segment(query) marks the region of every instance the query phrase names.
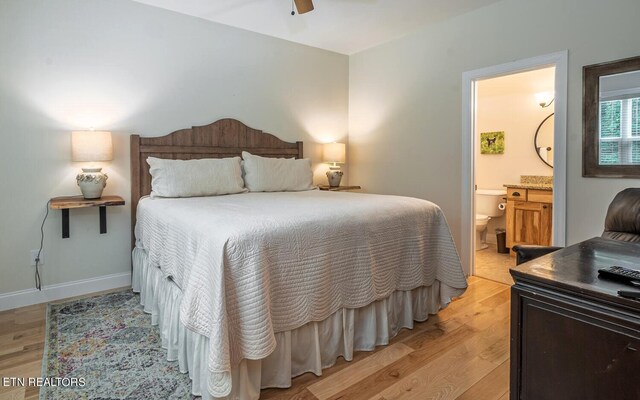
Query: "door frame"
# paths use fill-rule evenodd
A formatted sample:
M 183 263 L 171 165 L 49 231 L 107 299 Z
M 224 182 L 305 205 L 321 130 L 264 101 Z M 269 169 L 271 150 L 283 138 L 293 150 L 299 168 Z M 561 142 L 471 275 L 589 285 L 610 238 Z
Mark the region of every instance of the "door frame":
M 476 121 L 477 81 L 492 78 L 549 67 L 555 66 L 555 98 L 554 139 L 553 174 L 554 178 L 552 243 L 556 246 L 564 246 L 566 242 L 566 177 L 567 165 L 566 158 L 567 116 L 568 50 L 557 52 L 465 72 L 462 76 L 462 161 L 461 248 L 461 259 L 465 273 L 472 276 L 475 272 L 475 252 L 474 248 L 475 228 L 475 154 L 474 150 L 477 138 L 475 137 Z

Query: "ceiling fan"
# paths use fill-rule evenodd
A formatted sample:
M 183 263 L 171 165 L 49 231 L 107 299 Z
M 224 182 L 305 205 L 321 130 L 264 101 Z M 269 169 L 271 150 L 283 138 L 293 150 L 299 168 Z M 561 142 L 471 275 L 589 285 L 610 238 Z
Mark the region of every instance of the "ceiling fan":
M 299 14 L 303 14 L 311 11 L 315 9 L 314 8 L 312 0 L 294 0 L 295 6 Z M 293 9 L 292 10 L 292 15 L 296 15 Z

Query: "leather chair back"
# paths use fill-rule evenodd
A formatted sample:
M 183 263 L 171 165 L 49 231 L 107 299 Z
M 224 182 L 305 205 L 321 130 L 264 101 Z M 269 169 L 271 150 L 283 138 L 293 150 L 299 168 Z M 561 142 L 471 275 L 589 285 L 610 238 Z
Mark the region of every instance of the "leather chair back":
M 618 193 L 609 206 L 605 220 L 605 228 L 602 237 L 617 240 L 632 242 L 640 242 L 640 188 L 628 188 Z

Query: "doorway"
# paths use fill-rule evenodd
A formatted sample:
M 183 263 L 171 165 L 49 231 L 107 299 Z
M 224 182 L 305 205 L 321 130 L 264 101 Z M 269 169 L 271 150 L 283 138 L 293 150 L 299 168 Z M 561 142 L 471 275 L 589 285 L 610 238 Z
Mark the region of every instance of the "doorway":
M 463 156 L 462 175 L 462 232 L 461 255 L 463 266 L 468 275 L 475 275 L 476 241 L 476 203 L 475 199 L 477 178 L 476 163 L 480 153 L 481 141 L 478 122 L 478 92 L 482 81 L 534 71 L 553 68 L 553 100 L 554 104 L 553 129 L 553 144 L 551 153 L 542 151 L 539 158 L 541 163 L 543 158 L 550 160 L 553 167 L 552 245 L 563 246 L 565 242 L 566 214 L 566 143 L 567 51 L 546 55 L 466 72 L 463 75 L 463 91 L 462 152 Z M 504 152 L 508 151 L 508 132 L 503 132 L 502 140 Z M 536 145 L 531 143 L 530 151 L 534 153 Z
M 508 268 L 515 266 L 515 254 L 509 252 L 510 247 L 517 244 L 551 245 L 552 218 L 549 211 L 552 210 L 553 160 L 554 143 L 553 132 L 555 66 L 479 80 L 476 84 L 475 155 L 475 234 L 474 238 L 475 262 L 475 275 L 507 284 L 513 284 Z M 539 200 L 547 199 L 547 203 L 528 201 L 528 197 Z M 513 194 L 507 202 L 507 189 Z

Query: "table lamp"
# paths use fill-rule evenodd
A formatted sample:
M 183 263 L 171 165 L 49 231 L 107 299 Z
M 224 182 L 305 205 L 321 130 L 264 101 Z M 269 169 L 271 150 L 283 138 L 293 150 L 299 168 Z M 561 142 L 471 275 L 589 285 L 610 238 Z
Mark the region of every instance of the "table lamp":
M 340 169 L 339 163 L 345 163 L 346 153 L 346 145 L 343 143 L 337 143 L 325 143 L 323 149 L 323 156 L 324 162 L 331 163 L 330 170 L 326 172 L 330 187 L 338 187 L 342 178 L 343 173 Z
M 103 131 L 73 131 L 71 137 L 71 143 L 72 161 L 81 162 L 88 162 L 109 161 L 113 159 L 113 149 L 111 132 Z M 101 197 L 108 178 L 107 175 L 101 172 L 102 168 L 91 166 L 82 168 L 82 173 L 78 174 L 76 178 L 77 183 L 85 199 L 97 199 Z

